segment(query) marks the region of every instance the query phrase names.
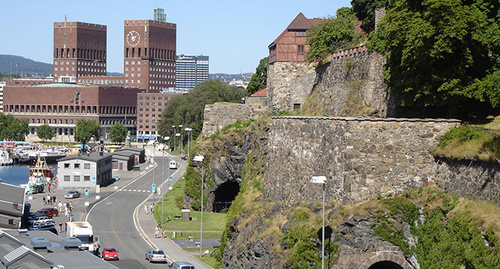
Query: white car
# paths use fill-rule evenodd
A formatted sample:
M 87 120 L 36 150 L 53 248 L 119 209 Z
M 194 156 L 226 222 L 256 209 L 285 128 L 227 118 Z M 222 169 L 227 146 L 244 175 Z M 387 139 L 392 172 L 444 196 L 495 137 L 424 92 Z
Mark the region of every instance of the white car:
M 165 253 L 160 249 L 149 249 L 145 254 L 145 259 L 149 261 L 150 263 L 153 262 L 162 262 L 166 263 L 167 262 L 167 258 Z
M 178 166 L 177 162 L 172 160 L 171 162 L 170 160 L 169 167 L 171 169 L 177 169 L 178 167 Z

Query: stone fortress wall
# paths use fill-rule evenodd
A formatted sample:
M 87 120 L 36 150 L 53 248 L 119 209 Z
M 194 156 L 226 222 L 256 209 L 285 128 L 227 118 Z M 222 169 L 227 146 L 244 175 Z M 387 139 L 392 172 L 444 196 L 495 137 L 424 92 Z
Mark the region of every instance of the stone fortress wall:
M 265 198 L 282 201 L 291 205 L 296 202 L 321 200 L 321 186 L 312 186 L 309 182 L 312 176 L 327 176 L 326 191 L 327 200 L 339 200 L 345 203 L 359 202 L 368 197 L 398 193 L 406 189 L 420 187 L 424 182 L 438 180 L 438 166 L 429 151 L 437 145 L 439 137 L 458 124 L 459 120 L 433 119 L 359 118 L 342 117 L 274 117 L 271 122 L 268 146 L 268 163 L 264 183 L 263 193 Z

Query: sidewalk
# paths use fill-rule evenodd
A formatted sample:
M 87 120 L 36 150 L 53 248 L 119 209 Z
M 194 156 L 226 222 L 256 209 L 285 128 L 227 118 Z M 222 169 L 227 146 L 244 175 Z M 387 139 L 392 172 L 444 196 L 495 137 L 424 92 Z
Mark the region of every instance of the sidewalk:
M 147 215 L 143 206 L 152 204 L 160 199 L 160 196 L 151 194 L 146 200 L 141 203 L 134 214 L 137 223 L 141 233 L 146 240 L 151 244 L 153 248 L 162 249 L 166 253 L 169 260 L 174 262 L 177 261 L 182 261 L 192 263 L 196 268 L 211 269 L 213 268 L 200 261 L 173 242 L 170 238 L 162 236 L 160 231 L 160 238 L 155 238 L 155 227 L 159 224 L 157 224 L 153 214 L 151 214 L 149 210 Z M 163 182 L 159 187 L 163 189 L 165 182 Z M 172 157 L 169 153 L 167 157 Z
M 113 170 L 113 177 L 119 176 L 120 179 L 105 187 L 101 187 L 98 194 L 95 189 L 91 189 L 88 196 L 84 195 L 84 189 L 78 189 L 81 193 L 81 197 L 74 199 L 65 199 L 64 196 L 70 189 L 64 189 L 52 187 L 50 192 L 27 195 L 26 202 L 31 203 L 31 212 L 44 208 L 57 207 L 58 202 L 71 202 L 73 207 L 73 215 L 72 217 L 74 221 L 85 220 L 87 214 L 94 205 L 119 189 L 125 186 L 152 169 L 151 164 L 147 162 L 139 165 L 141 171 L 123 171 Z M 147 199 L 142 202 L 134 213 L 134 217 L 140 232 L 145 240 L 154 248 L 158 248 L 164 250 L 171 261 L 183 261 L 192 263 L 197 268 L 211 269 L 211 267 L 203 263 L 180 247 L 167 237 L 165 238 L 155 238 L 155 228 L 157 225 L 153 214 L 144 212 L 144 204 L 150 205 L 161 198 L 157 195 L 150 194 Z M 59 231 L 59 220 L 63 223 L 70 220 L 70 217 L 66 217 L 63 209 L 58 216 L 53 217 L 56 223 L 56 227 Z M 47 195 L 55 195 L 57 199 L 56 203 L 52 205 L 44 204 L 43 200 L 43 196 L 47 197 Z M 58 233 L 62 237 L 67 236 L 64 230 Z M 158 187 L 163 189 L 164 182 Z M 172 156 L 165 154 L 165 157 L 172 157 Z M 204 241 L 204 246 L 208 243 Z M 95 198 L 99 195 L 99 199 Z

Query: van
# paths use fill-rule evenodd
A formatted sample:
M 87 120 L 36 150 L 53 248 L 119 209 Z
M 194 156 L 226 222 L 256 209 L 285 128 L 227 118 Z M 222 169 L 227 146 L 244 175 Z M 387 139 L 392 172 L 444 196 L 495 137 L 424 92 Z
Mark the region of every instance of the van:
M 177 169 L 178 167 L 178 166 L 177 162 L 172 160 L 171 162 L 170 160 L 169 167 L 171 169 Z
M 174 269 L 195 269 L 194 265 L 191 264 L 186 262 L 175 262 L 171 264 L 171 268 Z

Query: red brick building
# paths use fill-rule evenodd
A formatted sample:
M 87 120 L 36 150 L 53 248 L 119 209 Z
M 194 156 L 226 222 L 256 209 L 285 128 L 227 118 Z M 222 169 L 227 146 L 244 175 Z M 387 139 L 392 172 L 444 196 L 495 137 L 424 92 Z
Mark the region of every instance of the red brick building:
M 166 107 L 167 103 L 171 98 L 175 96 L 180 95 L 179 93 L 162 93 L 142 92 L 137 95 L 137 139 L 141 139 L 145 140 L 156 139 L 158 134 L 157 125 L 158 121 L 161 119 L 161 115 Z
M 139 89 L 127 89 L 122 87 L 92 86 L 73 84 L 47 84 L 43 85 L 23 86 L 4 86 L 4 113 L 23 119 L 28 119 L 30 131 L 28 138 L 36 138 L 36 128 L 46 123 L 55 129 L 56 141 L 73 141 L 74 130 L 77 120 L 81 119 L 90 120 L 95 120 L 101 125 L 101 138 L 106 140 L 111 126 L 118 122 L 123 124 L 135 133 L 137 109 L 136 97 Z
M 124 24 L 124 73 L 125 87 L 141 88 L 147 90 L 162 90 L 168 88 L 175 88 L 176 56 L 176 24 L 152 20 L 126 20 Z
M 77 82 L 80 76 L 106 76 L 106 26 L 88 23 L 76 22 L 68 22 L 54 22 L 54 63 L 53 67 L 54 81 L 65 82 Z
M 304 62 L 304 52 L 308 51 L 308 46 L 305 45 L 307 37 L 306 31 L 310 29 L 315 24 L 322 20 L 318 18 L 308 19 L 300 12 L 296 17 L 280 35 L 268 46 L 269 50 L 269 63 L 271 64 L 275 62 Z

